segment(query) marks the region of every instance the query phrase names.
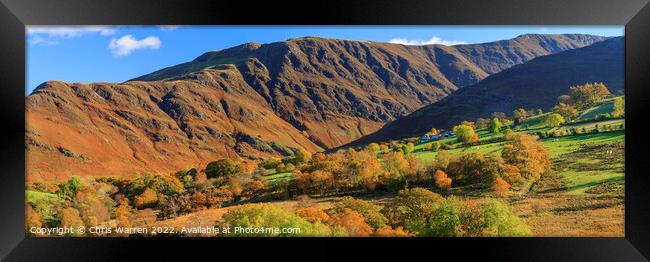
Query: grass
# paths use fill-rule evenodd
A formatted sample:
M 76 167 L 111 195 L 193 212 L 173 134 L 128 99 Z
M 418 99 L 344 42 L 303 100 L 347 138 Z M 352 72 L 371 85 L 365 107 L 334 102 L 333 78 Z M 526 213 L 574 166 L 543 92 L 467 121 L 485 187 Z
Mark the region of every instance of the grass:
M 578 118 L 578 120 L 582 120 L 591 119 L 597 116 L 597 115 L 611 113 L 614 111 L 614 106 L 613 99 L 591 108 L 584 111 L 582 113 Z
M 58 196 L 54 194 L 36 191 L 30 190 L 26 190 L 26 199 L 28 203 L 34 203 L 40 200 L 54 199 L 59 197 Z
M 283 182 L 286 182 L 292 180 L 294 176 L 292 172 L 278 172 L 276 173 L 272 173 L 268 175 L 264 176 L 267 182 L 270 186 L 275 186 Z

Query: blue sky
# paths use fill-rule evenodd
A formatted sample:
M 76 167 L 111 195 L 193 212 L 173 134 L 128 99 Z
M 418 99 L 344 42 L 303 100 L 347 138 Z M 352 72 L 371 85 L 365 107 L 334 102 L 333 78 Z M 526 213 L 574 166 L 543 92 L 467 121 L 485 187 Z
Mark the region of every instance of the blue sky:
M 427 44 L 438 43 L 451 45 L 462 43 L 479 43 L 512 38 L 527 33 L 557 34 L 564 33 L 578 33 L 608 36 L 620 36 L 624 34 L 624 27 L 620 26 L 494 26 L 138 26 L 121 26 L 113 27 L 97 26 L 75 27 L 57 27 L 27 26 L 27 79 L 26 94 L 30 93 L 37 85 L 49 80 L 58 80 L 72 82 L 121 82 L 166 67 L 192 60 L 206 51 L 223 49 L 248 42 L 266 43 L 306 36 L 312 36 L 409 44 Z

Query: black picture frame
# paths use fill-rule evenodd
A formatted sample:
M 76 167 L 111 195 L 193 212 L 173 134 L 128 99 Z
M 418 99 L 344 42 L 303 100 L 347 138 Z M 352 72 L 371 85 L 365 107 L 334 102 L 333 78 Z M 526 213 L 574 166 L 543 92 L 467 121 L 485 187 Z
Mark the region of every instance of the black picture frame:
M 0 131 L 0 165 L 3 169 L 0 185 L 0 257 L 9 261 L 19 261 L 136 260 L 136 254 L 144 255 L 144 259 L 170 260 L 174 257 L 186 258 L 197 254 L 218 257 L 224 252 L 245 257 L 258 256 L 272 259 L 298 257 L 300 252 L 310 259 L 343 259 L 337 251 L 348 251 L 351 257 L 368 258 L 369 253 L 386 258 L 403 259 L 411 254 L 439 259 L 453 259 L 475 257 L 485 260 L 554 261 L 646 261 L 650 254 L 650 195 L 647 190 L 650 185 L 647 173 L 649 162 L 645 158 L 648 145 L 643 126 L 650 99 L 650 7 L 647 0 L 621 1 L 595 0 L 563 0 L 528 1 L 506 0 L 489 1 L 473 0 L 439 1 L 406 0 L 394 1 L 322 1 L 318 2 L 278 1 L 253 2 L 249 1 L 133 1 L 123 0 L 101 1 L 73 0 L 0 0 Z M 24 153 L 25 115 L 25 25 L 205 25 L 209 24 L 262 25 L 459 25 L 625 25 L 625 76 L 627 132 L 626 151 L 625 238 L 491 238 L 341 239 L 294 239 L 132 238 L 26 238 L 24 232 L 24 181 L 25 157 Z M 279 247 L 288 248 L 290 252 L 278 252 Z M 448 252 L 453 258 L 437 255 Z

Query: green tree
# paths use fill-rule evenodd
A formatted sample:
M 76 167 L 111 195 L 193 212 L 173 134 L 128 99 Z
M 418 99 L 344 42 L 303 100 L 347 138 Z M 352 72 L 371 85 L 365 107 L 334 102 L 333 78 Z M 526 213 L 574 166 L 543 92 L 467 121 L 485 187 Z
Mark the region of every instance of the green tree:
M 61 198 L 70 200 L 73 199 L 82 184 L 81 179 L 75 176 L 71 178 L 66 182 L 58 185 L 57 195 Z
M 380 147 L 379 144 L 373 142 L 373 143 L 368 144 L 367 148 L 373 152 L 376 153 L 380 151 Z
M 401 148 L 402 153 L 406 155 L 412 153 L 414 151 L 414 147 L 415 148 L 413 143 L 406 143 L 408 144 L 403 144 Z
M 464 143 L 471 142 L 472 142 L 476 134 L 474 130 L 471 126 L 461 124 L 454 127 L 453 130 L 457 137 L 458 142 Z
M 220 177 L 227 178 L 236 176 L 240 174 L 241 170 L 240 165 L 236 162 L 230 159 L 221 159 L 216 161 L 210 162 L 205 169 L 204 173 L 205 172 L 208 178 L 216 178 Z
M 505 201 L 494 199 L 485 199 L 481 206 L 483 219 L 485 222 L 485 235 L 490 236 L 502 237 L 523 236 L 529 236 L 532 234 L 526 223 L 517 216 L 511 206 Z
M 492 118 L 489 124 L 489 131 L 492 133 L 496 133 L 500 132 L 502 125 L 499 119 L 495 117 L 493 118 Z
M 556 113 L 552 113 L 546 117 L 544 122 L 546 126 L 551 127 L 555 127 L 560 126 L 563 122 L 564 124 L 565 120 L 562 116 L 562 115 Z
M 409 189 L 401 190 L 386 210 L 388 216 L 393 223 L 401 226 L 409 232 L 423 232 L 428 223 L 428 219 L 437 206 L 443 199 L 440 195 L 422 188 Z

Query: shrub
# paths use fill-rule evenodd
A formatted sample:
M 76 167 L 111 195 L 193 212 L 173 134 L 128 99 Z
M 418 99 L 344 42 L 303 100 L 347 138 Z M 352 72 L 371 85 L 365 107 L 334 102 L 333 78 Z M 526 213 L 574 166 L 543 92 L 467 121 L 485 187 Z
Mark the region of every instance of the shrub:
M 394 229 L 389 226 L 384 226 L 386 227 L 379 228 L 376 230 L 373 236 L 380 237 L 408 237 L 412 235 L 408 232 L 403 230 L 402 227 L 398 227 Z
M 436 170 L 433 176 L 436 187 L 443 191 L 447 191 L 451 188 L 452 180 L 444 171 L 437 169 L 439 170 Z
M 496 196 L 504 198 L 508 196 L 509 191 L 510 187 L 510 184 L 503 179 L 499 177 L 497 177 L 497 178 L 493 180 L 491 188 Z
M 158 199 L 156 191 L 155 191 L 150 188 L 146 188 L 143 193 L 135 197 L 135 204 L 138 209 L 148 208 L 150 207 L 154 207 L 158 204 Z
M 346 229 L 350 236 L 359 237 L 363 237 L 370 236 L 373 232 L 373 228 L 365 222 L 365 220 L 363 216 L 357 212 L 348 208 L 344 208 L 333 214 L 332 214 L 328 222 L 335 227 L 338 226 Z
M 325 223 L 329 220 L 330 216 L 324 211 L 320 209 L 312 207 L 300 207 L 296 209 L 296 214 L 306 220 L 312 223 L 316 222 L 320 222 Z
M 360 199 L 356 199 L 348 196 L 343 198 L 338 202 L 334 204 L 334 208 L 333 209 L 335 213 L 341 212 L 344 209 L 350 209 L 357 212 L 363 216 L 366 222 L 375 229 L 383 227 L 388 223 L 388 219 L 381 213 L 382 207 Z
M 327 236 L 333 233 L 327 226 L 319 222 L 311 223 L 297 215 L 282 209 L 272 204 L 264 203 L 266 204 L 247 204 L 235 207 L 223 215 L 224 224 L 234 229 L 229 236 Z M 280 231 L 270 230 L 265 230 L 250 232 L 243 232 L 235 231 L 235 227 L 246 228 L 279 228 L 300 228 L 299 232 L 291 233 L 284 233 Z

